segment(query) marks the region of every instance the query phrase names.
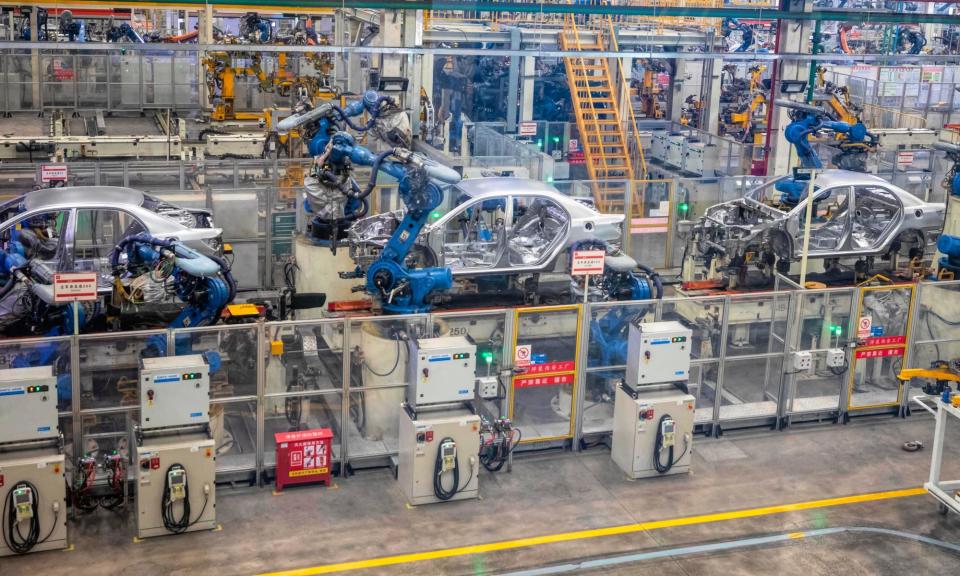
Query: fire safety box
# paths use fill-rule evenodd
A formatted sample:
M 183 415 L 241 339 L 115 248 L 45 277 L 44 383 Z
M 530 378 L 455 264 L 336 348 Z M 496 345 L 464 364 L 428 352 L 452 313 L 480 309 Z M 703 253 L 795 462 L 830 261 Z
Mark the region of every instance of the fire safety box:
M 328 428 L 278 433 L 274 434 L 276 445 L 276 476 L 275 485 L 278 492 L 286 486 L 319 482 L 330 485 L 332 461 L 332 431 Z

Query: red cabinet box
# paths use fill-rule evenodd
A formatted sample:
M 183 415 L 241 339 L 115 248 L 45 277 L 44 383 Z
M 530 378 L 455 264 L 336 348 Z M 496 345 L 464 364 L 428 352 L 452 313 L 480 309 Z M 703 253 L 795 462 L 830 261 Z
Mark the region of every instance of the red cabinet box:
M 332 431 L 328 428 L 320 429 L 275 433 L 276 449 L 276 491 L 282 490 L 285 486 L 318 482 L 330 485 L 332 453 Z

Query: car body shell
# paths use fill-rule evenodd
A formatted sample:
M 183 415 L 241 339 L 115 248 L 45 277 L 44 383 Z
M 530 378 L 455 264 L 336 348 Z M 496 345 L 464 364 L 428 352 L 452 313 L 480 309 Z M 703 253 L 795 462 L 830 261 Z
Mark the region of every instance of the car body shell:
M 818 175 L 815 182 L 815 206 L 835 192 L 847 191 L 843 215 L 825 225 L 814 224 L 811 228 L 809 254 L 813 258 L 861 258 L 887 254 L 907 243 L 929 255 L 933 252 L 943 224 L 945 204 L 924 202 L 906 191 L 874 175 L 842 170 L 826 170 Z M 763 190 L 775 190 L 771 181 L 753 189 L 743 197 L 710 207 L 695 225 L 691 239 L 697 253 L 721 256 L 729 261 L 764 246 L 775 251 L 778 258 L 801 259 L 803 250 L 803 229 L 808 203 L 806 197 L 794 207 L 782 209 L 763 201 Z
M 453 205 L 447 212 L 422 229 L 417 240 L 418 249 L 429 252 L 432 265 L 449 267 L 455 277 L 564 272 L 568 261 L 561 257 L 580 242 L 599 241 L 616 248 L 620 246 L 624 215 L 598 213 L 590 201 L 568 197 L 543 182 L 522 178 L 494 177 L 463 180 L 446 191 L 447 205 Z M 353 259 L 364 269 L 377 257 L 404 216 L 404 212 L 400 210 L 368 217 L 357 221 L 347 233 Z M 504 227 L 492 231 L 491 239 L 485 241 L 477 239 L 452 242 L 443 235 L 459 222 L 470 219 L 477 209 L 488 212 L 495 209 Z M 532 207 L 536 207 L 543 215 L 538 222 Z M 528 213 L 520 216 L 520 205 L 525 205 Z M 526 236 L 521 226 L 535 231 Z
M 0 206 L 0 217 L 5 218 L 0 225 L 0 238 L 6 241 L 8 237 L 7 231 L 18 224 L 39 215 L 55 212 L 68 213 L 67 223 L 58 240 L 56 257 L 44 262 L 51 272 L 78 272 L 74 249 L 78 210 L 111 210 L 125 213 L 140 225 L 138 230 L 160 238 L 177 240 L 204 254 L 213 255 L 220 253 L 222 245 L 222 229 L 211 227 L 212 221 L 207 210 L 190 210 L 177 207 L 130 188 L 106 186 L 81 186 L 44 189 L 31 191 Z M 100 292 L 110 291 L 111 278 L 107 269 L 108 262 L 100 262 Z

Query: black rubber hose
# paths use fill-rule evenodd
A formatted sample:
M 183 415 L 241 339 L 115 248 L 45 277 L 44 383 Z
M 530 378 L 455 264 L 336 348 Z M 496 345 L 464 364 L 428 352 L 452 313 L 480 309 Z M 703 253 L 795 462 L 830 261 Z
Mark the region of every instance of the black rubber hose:
M 17 282 L 15 275 L 11 272 L 8 280 L 0 290 L 0 300 L 6 297 L 13 289 Z
M 393 102 L 393 100 L 390 96 L 380 95 L 375 104 L 375 111 L 371 113 L 371 117 L 364 126 L 360 126 L 353 123 L 352 121 L 340 107 L 334 106 L 333 108 L 339 115 L 344 122 L 352 129 L 359 132 L 369 131 L 374 125 L 380 113 L 381 109 L 380 107 L 383 102 Z
M 655 299 L 662 299 L 663 295 L 663 285 L 659 274 L 651 268 L 642 264 L 638 264 L 638 268 L 646 274 L 653 282 L 655 289 Z
M 380 166 L 387 157 L 394 153 L 393 149 L 379 153 L 376 157 L 374 162 L 371 167 L 371 175 L 369 183 L 364 190 L 357 195 L 352 197 L 359 199 L 364 199 L 368 197 L 375 187 L 377 182 Z

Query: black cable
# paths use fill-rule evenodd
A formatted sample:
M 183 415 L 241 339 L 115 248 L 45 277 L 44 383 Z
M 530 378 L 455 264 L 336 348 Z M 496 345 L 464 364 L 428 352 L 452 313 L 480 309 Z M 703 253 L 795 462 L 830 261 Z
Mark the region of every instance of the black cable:
M 175 518 L 173 514 L 173 504 L 171 497 L 169 482 L 171 472 L 177 470 L 181 470 L 186 473 L 182 465 L 178 464 L 172 464 L 167 470 L 164 479 L 164 485 L 161 504 L 163 525 L 169 531 L 175 533 L 183 533 L 189 526 L 190 507 L 189 482 L 184 485 L 184 495 L 181 514 L 179 518 Z
M 459 478 L 459 459 L 455 456 L 453 470 L 453 488 L 447 491 L 443 486 L 442 478 L 443 454 L 442 446 L 446 443 L 454 443 L 453 439 L 449 437 L 445 437 L 439 442 L 435 464 L 433 486 L 434 490 L 434 494 L 439 500 L 444 501 L 450 500 L 454 496 L 460 491 Z M 471 481 L 473 472 L 471 468 Z
M 51 537 L 57 526 L 59 517 L 59 509 L 55 510 L 53 523 L 50 530 L 44 538 L 40 539 L 39 502 L 39 493 L 35 486 L 28 481 L 20 481 L 11 487 L 4 500 L 2 517 L 6 517 L 6 521 L 3 525 L 3 539 L 8 549 L 17 554 L 24 554 L 30 552 L 36 545 L 44 543 Z M 29 521 L 30 527 L 25 537 L 20 530 L 20 524 L 16 520 L 16 507 L 13 503 L 14 492 L 20 488 L 28 488 L 31 492 L 31 505 L 33 509 L 33 516 Z
M 379 373 L 372 369 L 366 361 L 363 362 L 363 367 L 369 371 L 376 376 L 381 377 L 387 377 L 394 373 L 399 365 L 399 361 L 401 353 L 400 346 L 400 339 L 397 339 L 396 342 L 397 346 L 396 351 L 396 356 L 394 364 L 392 368 L 388 372 L 384 373 Z
M 669 471 L 673 466 L 675 462 L 674 457 L 674 448 L 672 444 L 668 450 L 668 461 L 666 465 L 662 463 L 660 457 L 660 453 L 663 449 L 663 424 L 668 420 L 673 420 L 671 416 L 665 414 L 660 419 L 658 424 L 654 450 L 653 457 L 653 461 L 654 467 L 658 473 L 663 474 Z
M 190 495 L 189 491 L 190 485 L 189 479 L 185 482 L 184 489 L 184 496 L 181 514 L 179 518 L 175 518 L 173 512 L 173 503 L 170 499 L 170 493 L 169 480 L 170 472 L 174 470 L 183 470 L 185 475 L 187 470 L 180 464 L 176 463 L 168 467 L 164 480 L 164 486 L 161 506 L 162 508 L 162 516 L 164 527 L 169 531 L 176 534 L 182 533 L 201 520 L 205 512 L 209 499 L 209 495 L 205 493 L 203 505 L 199 514 L 195 520 L 190 521 Z

